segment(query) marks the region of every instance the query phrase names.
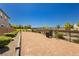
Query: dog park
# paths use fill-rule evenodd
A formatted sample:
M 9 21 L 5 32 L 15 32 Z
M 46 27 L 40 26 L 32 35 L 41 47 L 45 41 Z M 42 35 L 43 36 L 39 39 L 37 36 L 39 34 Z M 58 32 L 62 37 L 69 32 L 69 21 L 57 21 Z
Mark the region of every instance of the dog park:
M 79 10 L 77 5 L 73 4 L 61 4 L 63 5 L 59 4 L 1 4 L 3 7 L 0 6 L 1 7 L 0 12 L 0 56 L 79 56 L 79 51 L 78 53 L 79 47 L 79 24 L 78 20 L 79 18 L 75 16 L 78 16 L 78 12 Z M 5 8 L 7 7 L 10 7 L 10 9 Z M 73 8 L 75 8 L 76 11 L 75 12 Z M 66 20 L 69 19 L 71 20 Z M 9 15 L 11 16 L 8 16 Z M 49 25 L 46 25 L 47 24 Z

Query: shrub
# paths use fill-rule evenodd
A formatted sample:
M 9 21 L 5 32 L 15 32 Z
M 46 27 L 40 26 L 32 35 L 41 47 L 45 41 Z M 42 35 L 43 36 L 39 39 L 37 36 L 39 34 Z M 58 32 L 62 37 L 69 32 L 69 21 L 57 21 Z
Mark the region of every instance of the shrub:
M 6 36 L 12 37 L 15 37 L 18 32 L 16 31 L 12 32 L 3 34 Z
M 9 44 L 11 40 L 11 37 L 4 36 L 0 36 L 0 47 L 4 47 L 4 46 Z
M 74 39 L 73 42 L 75 43 L 79 43 L 79 40 L 78 39 Z
M 62 33 L 58 32 L 54 35 L 58 38 L 64 39 L 62 38 L 64 38 Z

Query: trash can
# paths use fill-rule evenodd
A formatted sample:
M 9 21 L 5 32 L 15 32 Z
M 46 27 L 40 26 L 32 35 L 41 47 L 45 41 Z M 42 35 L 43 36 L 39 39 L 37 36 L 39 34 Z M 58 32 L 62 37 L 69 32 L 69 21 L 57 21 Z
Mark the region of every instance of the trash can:
M 50 32 L 46 32 L 46 37 L 50 38 L 51 37 L 52 39 L 53 33 L 52 35 L 52 30 L 48 31 Z
M 49 32 L 49 36 L 52 37 L 53 36 L 52 31 L 51 29 Z
M 46 32 L 46 37 L 50 38 L 48 37 L 50 37 L 49 32 Z

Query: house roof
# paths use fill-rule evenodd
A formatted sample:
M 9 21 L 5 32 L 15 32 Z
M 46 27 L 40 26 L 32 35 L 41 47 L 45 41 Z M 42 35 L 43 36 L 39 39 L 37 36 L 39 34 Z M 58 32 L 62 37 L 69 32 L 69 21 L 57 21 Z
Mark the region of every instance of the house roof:
M 10 20 L 10 18 L 1 8 L 0 11 L 3 12 Z

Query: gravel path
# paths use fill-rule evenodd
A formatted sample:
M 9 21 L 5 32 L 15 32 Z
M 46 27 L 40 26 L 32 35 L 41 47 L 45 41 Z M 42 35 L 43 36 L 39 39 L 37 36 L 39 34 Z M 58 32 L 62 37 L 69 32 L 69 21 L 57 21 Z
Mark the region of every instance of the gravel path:
M 76 56 L 74 55 L 79 55 L 79 44 L 77 44 L 66 41 L 60 39 L 52 38 L 53 39 L 47 38 L 43 35 L 38 33 L 28 32 L 22 32 L 22 36 L 21 45 L 21 55 L 24 56 L 30 55 L 28 56 L 32 55 L 33 57 L 34 55 L 37 56 L 45 56 L 58 55 L 70 56 L 72 55 Z

